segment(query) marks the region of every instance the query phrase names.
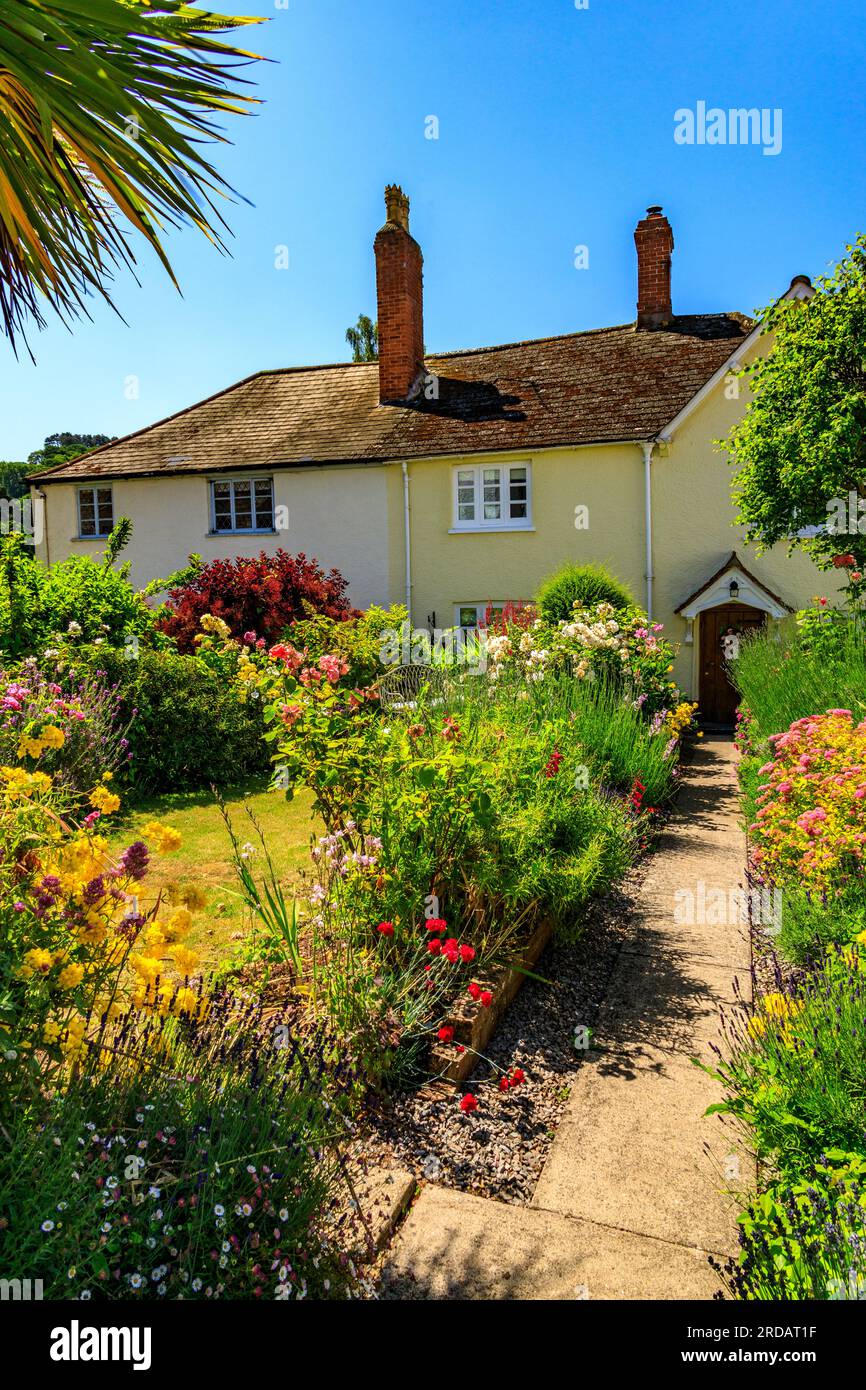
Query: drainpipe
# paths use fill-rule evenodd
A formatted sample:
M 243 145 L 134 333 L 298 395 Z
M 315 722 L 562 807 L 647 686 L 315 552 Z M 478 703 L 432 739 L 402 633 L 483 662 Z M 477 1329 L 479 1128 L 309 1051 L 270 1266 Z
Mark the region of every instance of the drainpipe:
M 43 538 L 45 550 L 45 564 L 46 568 L 50 567 L 49 543 L 48 536 L 47 513 L 47 499 L 43 489 L 34 489 L 32 496 L 33 503 L 37 504 L 41 510 L 41 520 L 43 528 Z M 36 551 L 35 536 L 34 537 L 34 556 Z M 34 517 L 34 525 L 37 524 Z
M 653 617 L 653 577 L 652 523 L 651 470 L 651 460 L 656 441 L 643 441 L 641 445 L 644 459 L 645 501 L 645 552 L 646 574 L 646 608 L 648 619 Z
M 404 514 L 405 573 L 405 602 L 408 620 L 411 627 L 412 617 L 412 590 L 411 567 L 410 507 L 408 463 L 404 460 L 401 465 L 403 480 Z

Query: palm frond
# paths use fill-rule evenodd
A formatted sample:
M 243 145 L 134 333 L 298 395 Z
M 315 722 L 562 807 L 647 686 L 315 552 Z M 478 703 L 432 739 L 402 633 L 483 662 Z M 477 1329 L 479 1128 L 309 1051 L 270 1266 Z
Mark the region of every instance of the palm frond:
M 223 251 L 226 225 L 215 202 L 234 193 L 199 148 L 226 139 L 214 119 L 224 113 L 245 114 L 257 100 L 244 89 L 252 85 L 235 70 L 258 56 L 212 36 L 259 20 L 218 15 L 178 0 L 3 0 L 3 26 L 0 30 L 0 313 L 3 330 L 14 346 L 30 320 L 42 327 L 45 302 L 66 320 L 87 311 L 87 298 L 100 294 L 113 308 L 109 288 L 115 268 L 135 266 L 129 229 L 140 232 L 175 281 L 163 242 L 165 229 L 190 222 Z

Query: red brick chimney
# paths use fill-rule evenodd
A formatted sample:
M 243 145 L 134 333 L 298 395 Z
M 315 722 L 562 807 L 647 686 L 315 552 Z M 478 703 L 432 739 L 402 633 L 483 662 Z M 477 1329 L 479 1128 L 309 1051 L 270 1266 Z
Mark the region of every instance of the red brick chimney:
M 419 246 L 409 233 L 409 199 L 398 185 L 390 185 L 385 188 L 386 222 L 376 235 L 374 246 L 376 261 L 380 403 L 403 401 L 409 397 L 423 368 L 423 323 L 422 254 Z
M 662 327 L 672 319 L 671 288 L 671 254 L 674 248 L 672 229 L 660 206 L 652 206 L 647 209 L 647 216 L 638 223 L 634 234 L 638 263 L 637 330 Z

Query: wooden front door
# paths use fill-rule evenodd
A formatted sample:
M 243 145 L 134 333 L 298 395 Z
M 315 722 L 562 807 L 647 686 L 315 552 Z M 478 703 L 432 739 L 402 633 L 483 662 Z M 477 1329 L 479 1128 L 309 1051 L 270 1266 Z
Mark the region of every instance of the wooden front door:
M 761 626 L 765 623 L 766 615 L 763 611 L 742 603 L 730 602 L 700 613 L 700 659 L 699 716 L 704 723 L 726 726 L 734 726 L 738 695 L 728 676 L 727 661 L 736 649 L 736 642 L 730 639 Z

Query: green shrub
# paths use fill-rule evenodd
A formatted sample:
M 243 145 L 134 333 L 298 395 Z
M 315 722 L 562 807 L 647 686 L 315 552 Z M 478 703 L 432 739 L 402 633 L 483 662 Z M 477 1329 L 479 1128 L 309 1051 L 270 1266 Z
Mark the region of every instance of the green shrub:
M 121 723 L 128 726 L 130 760 L 126 777 L 136 794 L 190 790 L 211 785 L 229 786 L 267 768 L 268 756 L 262 737 L 260 706 L 254 701 L 244 703 L 239 698 L 237 686 L 197 657 L 141 646 L 135 659 L 128 652 L 92 645 L 69 655 L 68 676 L 103 673 L 102 679 L 117 689 Z
M 762 1166 L 767 1189 L 749 1199 L 740 1220 L 743 1231 L 740 1261 L 722 1271 L 736 1297 L 749 1299 L 798 1298 L 861 1299 L 866 1291 L 866 1143 L 863 1126 L 863 1098 L 866 1093 L 866 1033 L 863 1026 L 863 983 L 866 966 L 866 937 L 842 947 L 830 947 L 816 967 L 785 982 L 780 973 L 777 990 L 760 996 L 751 1010 L 728 1023 L 729 1052 L 717 1070 L 727 1096 L 719 1108 L 735 1116 L 748 1130 L 750 1144 Z
M 0 552 L 0 649 L 12 658 L 39 653 L 71 633 L 85 642 L 100 640 L 112 645 L 122 645 L 128 636 L 147 637 L 153 630 L 153 616 L 142 596 L 135 592 L 128 581 L 128 563 L 115 569 L 110 562 L 116 552 L 110 551 L 105 563 L 77 555 L 47 569 L 21 541 L 21 536 L 8 536 Z
M 542 583 L 536 596 L 536 602 L 543 618 L 552 623 L 570 620 L 576 602 L 583 608 L 593 607 L 602 602 L 610 603 L 617 611 L 634 605 L 634 599 L 625 586 L 605 570 L 603 566 L 595 564 L 580 565 L 566 564 Z
M 742 639 L 738 655 L 730 670 L 747 711 L 741 740 L 758 752 L 765 751 L 769 736 L 787 730 L 795 720 L 841 707 L 850 709 L 857 720 L 866 716 L 866 636 L 861 620 L 830 610 L 810 610 L 785 621 L 776 630 L 760 629 Z
M 751 1199 L 739 1219 L 742 1232 L 740 1260 L 722 1271 L 733 1295 L 742 1300 L 863 1300 L 866 1295 L 866 1159 L 834 1149 L 803 1179 L 794 1183 L 778 1182 Z

